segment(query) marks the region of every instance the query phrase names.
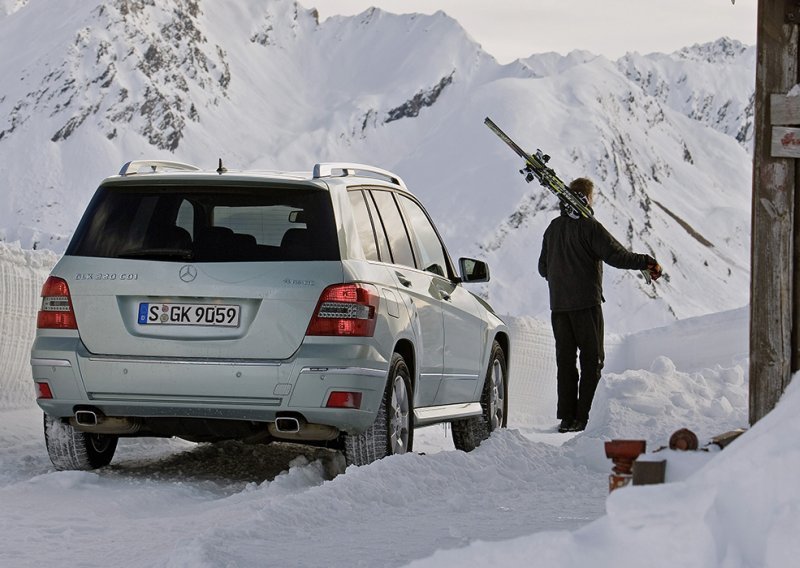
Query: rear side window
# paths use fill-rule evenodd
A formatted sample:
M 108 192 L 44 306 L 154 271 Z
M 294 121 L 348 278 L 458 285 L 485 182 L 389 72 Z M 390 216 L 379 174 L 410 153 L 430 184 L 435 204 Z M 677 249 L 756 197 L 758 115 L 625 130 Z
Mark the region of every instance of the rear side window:
M 411 267 L 416 267 L 411 245 L 405 225 L 391 192 L 375 190 L 371 192 L 376 203 L 378 212 L 388 239 L 394 263 Z
M 190 186 L 182 184 L 140 185 L 127 184 L 123 186 L 101 186 L 89 206 L 67 250 L 66 255 L 196 262 L 334 260 L 340 259 L 330 197 L 327 191 L 258 185 L 218 185 Z
M 378 261 L 380 260 L 377 247 L 374 229 L 369 210 L 363 194 L 360 190 L 352 190 L 347 193 L 350 200 L 355 221 L 365 257 L 369 260 Z
M 373 226 L 378 246 L 379 255 L 382 261 L 388 263 L 392 263 L 393 261 L 386 233 L 370 191 L 364 189 L 364 194 L 370 214 L 373 221 Z

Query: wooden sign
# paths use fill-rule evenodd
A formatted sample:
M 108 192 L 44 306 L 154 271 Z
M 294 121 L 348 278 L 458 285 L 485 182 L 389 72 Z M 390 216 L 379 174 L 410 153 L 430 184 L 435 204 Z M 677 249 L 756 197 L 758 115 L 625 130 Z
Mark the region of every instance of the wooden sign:
M 782 127 L 772 127 L 771 150 L 771 156 L 781 158 L 800 158 L 800 128 Z
M 800 96 L 791 96 L 776 94 L 770 94 L 770 124 L 775 125 L 800 125 Z

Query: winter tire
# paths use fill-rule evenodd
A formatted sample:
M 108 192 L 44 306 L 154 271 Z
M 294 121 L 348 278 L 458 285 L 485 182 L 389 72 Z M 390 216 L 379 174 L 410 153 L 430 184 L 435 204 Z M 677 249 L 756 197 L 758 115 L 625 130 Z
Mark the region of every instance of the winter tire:
M 413 426 L 412 422 L 413 408 L 410 372 L 402 356 L 395 353 L 392 358 L 387 384 L 375 421 L 365 432 L 355 435 L 345 435 L 344 452 L 347 465 L 365 465 L 389 455 L 406 453 L 412 450 L 413 442 Z
M 484 440 L 488 438 L 492 431 L 507 426 L 507 366 L 504 351 L 496 340 L 493 344 L 481 398 L 482 415 L 459 420 L 452 421 L 452 432 L 455 448 L 467 452 L 474 450 Z
M 44 431 L 46 447 L 51 461 L 57 470 L 91 470 L 106 466 L 112 461 L 117 445 L 118 437 L 113 435 L 93 434 L 77 431 L 69 424 L 45 414 L 44 419 Z

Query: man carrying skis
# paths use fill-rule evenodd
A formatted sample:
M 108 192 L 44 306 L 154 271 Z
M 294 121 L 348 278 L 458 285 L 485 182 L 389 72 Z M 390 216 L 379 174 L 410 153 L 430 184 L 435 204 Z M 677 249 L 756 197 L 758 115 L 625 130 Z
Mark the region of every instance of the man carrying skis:
M 544 234 L 542 249 L 538 264 L 539 273 L 548 281 L 552 324 L 556 347 L 558 398 L 557 416 L 561 421 L 558 432 L 581 431 L 586 427 L 592 402 L 604 362 L 602 296 L 602 262 L 617 268 L 647 270 L 654 281 L 662 275 L 661 267 L 652 256 L 628 252 L 596 219 L 584 217 L 570 205 L 562 202 L 560 216 L 552 221 Z M 568 186 L 590 209 L 593 199 L 594 182 L 586 178 L 577 178 Z M 580 381 L 576 363 L 577 351 L 580 351 Z

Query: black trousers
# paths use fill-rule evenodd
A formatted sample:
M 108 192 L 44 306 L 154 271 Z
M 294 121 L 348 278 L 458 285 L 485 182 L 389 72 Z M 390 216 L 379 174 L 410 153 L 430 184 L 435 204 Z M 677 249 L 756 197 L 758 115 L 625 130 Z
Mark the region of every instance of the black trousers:
M 588 309 L 564 312 L 551 312 L 551 319 L 556 348 L 558 395 L 557 418 L 562 419 L 587 421 L 604 362 L 604 349 L 603 345 L 604 329 L 602 309 L 599 305 Z M 580 377 L 576 366 L 577 351 L 580 351 Z

